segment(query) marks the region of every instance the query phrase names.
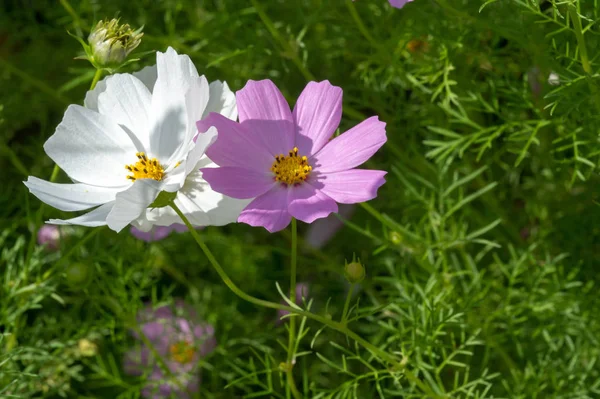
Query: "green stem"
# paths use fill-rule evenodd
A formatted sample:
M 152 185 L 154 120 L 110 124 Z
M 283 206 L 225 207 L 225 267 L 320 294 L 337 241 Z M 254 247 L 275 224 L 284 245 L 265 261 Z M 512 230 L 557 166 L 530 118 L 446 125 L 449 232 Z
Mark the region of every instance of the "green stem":
M 379 45 L 375 39 L 373 38 L 364 24 L 360 16 L 355 7 L 353 0 L 346 0 L 346 5 L 349 10 L 352 17 L 357 25 L 358 29 L 361 33 L 374 48 L 379 48 Z
M 350 288 L 348 292 L 346 300 L 344 306 L 342 316 L 341 323 L 345 325 L 347 324 L 348 312 L 349 307 L 351 300 L 352 295 L 354 290 L 355 284 L 351 284 Z
M 317 79 L 304 64 L 291 44 L 280 35 L 274 24 L 262 8 L 262 7 L 257 0 L 251 0 L 251 1 L 259 16 L 269 32 L 276 41 L 278 41 L 280 45 L 307 81 L 314 81 Z M 359 120 L 366 118 L 363 113 L 348 105 L 344 105 L 343 109 L 343 113 L 350 117 Z
M 291 389 L 293 396 L 297 399 L 302 398 L 298 391 L 293 378 L 293 369 L 295 353 L 295 343 L 296 321 L 296 317 L 291 317 L 289 325 L 289 336 L 287 356 L 286 375 L 287 377 L 288 389 Z M 291 246 L 290 281 L 290 300 L 292 303 L 296 303 L 296 284 L 297 262 L 297 222 L 295 218 L 292 218 L 291 223 Z
M 79 16 L 67 0 L 60 0 L 60 2 L 64 9 L 69 13 L 73 20 L 77 31 L 77 33 L 80 37 L 82 34 L 82 28 L 83 24 L 80 17 Z
M 569 12 L 571 20 L 573 24 L 575 34 L 577 39 L 580 57 L 583 69 L 587 74 L 591 74 L 592 71 L 588 56 L 587 49 L 583 32 L 581 20 L 578 13 L 574 6 L 569 6 Z
M 100 79 L 102 75 L 102 69 L 96 69 L 96 72 L 94 76 L 89 90 L 93 90 Z
M 430 387 L 426 385 L 409 370 L 407 369 L 405 364 L 397 360 L 396 357 L 367 341 L 341 323 L 335 321 L 329 318 L 308 312 L 303 310 L 256 298 L 244 292 L 233 282 L 208 248 L 198 233 L 175 203 L 171 201 L 170 205 L 188 228 L 192 236 L 202 250 L 213 267 L 230 290 L 239 297 L 249 302 L 259 306 L 285 311 L 317 321 L 335 330 L 340 332 L 356 342 L 376 356 L 393 365 L 393 371 L 403 372 L 404 376 L 428 395 L 435 399 L 444 399 L 447 397 L 435 393 Z
M 311 81 L 316 80 L 314 76 L 304 65 L 298 55 L 296 50 L 290 45 L 289 41 L 285 40 L 279 33 L 271 20 L 264 11 L 258 1 L 259 0 L 250 0 L 262 21 L 275 40 L 277 40 L 286 53 L 307 80 Z
M 574 32 L 577 40 L 580 59 L 584 71 L 588 76 L 587 80 L 597 108 L 600 110 L 600 96 L 596 87 L 590 78 L 593 72 L 589 59 L 582 26 L 581 19 L 574 5 L 570 5 L 568 8 L 570 18 L 573 24 Z

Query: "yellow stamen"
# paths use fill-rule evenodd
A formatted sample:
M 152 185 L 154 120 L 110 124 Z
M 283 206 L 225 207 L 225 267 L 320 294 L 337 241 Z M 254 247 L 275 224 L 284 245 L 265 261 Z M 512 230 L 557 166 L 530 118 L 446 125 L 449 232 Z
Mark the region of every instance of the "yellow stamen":
M 298 156 L 298 148 L 294 147 L 289 153 L 288 157 L 283 155 L 284 154 L 277 155 L 271 169 L 274 174 L 277 181 L 287 184 L 296 184 L 305 182 L 313 168 L 308 164 L 308 160 L 306 156 Z
M 143 179 L 147 178 L 152 179 L 159 181 L 163 179 L 164 175 L 164 170 L 162 166 L 156 158 L 148 159 L 144 152 L 139 152 L 135 154 L 138 159 L 138 161 L 134 164 L 124 166 L 131 174 L 127 176 L 127 179 L 131 180 L 132 182 L 138 179 Z
M 169 347 L 169 351 L 171 355 L 171 358 L 181 364 L 186 364 L 192 361 L 195 354 L 195 350 L 187 341 L 181 341 L 173 344 Z

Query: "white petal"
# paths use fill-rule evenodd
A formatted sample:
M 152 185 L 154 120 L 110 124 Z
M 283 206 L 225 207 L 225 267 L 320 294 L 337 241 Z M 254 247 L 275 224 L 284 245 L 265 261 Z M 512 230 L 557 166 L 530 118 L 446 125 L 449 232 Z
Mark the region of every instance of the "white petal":
M 136 180 L 130 188 L 117 194 L 115 203 L 107 218 L 107 225 L 113 230 L 118 232 L 142 215 L 148 207 L 156 198 L 162 188 L 162 183 L 151 179 Z
M 210 226 L 208 225 L 220 226 L 235 222 L 241 212 L 253 199 L 238 200 L 228 197 L 214 191 L 210 187 L 207 182 L 202 179 L 202 174 L 198 169 L 189 175 L 183 188 L 178 192 L 174 202 L 194 226 Z M 156 225 L 167 226 L 176 223 L 183 223 L 176 213 L 169 207 L 154 209 L 147 212 L 148 219 Z M 218 167 L 213 163 L 205 156 L 198 165 L 198 167 Z
M 157 79 L 157 66 L 155 65 L 145 67 L 141 70 L 133 73 L 133 75 L 137 78 L 146 86 L 150 93 L 152 93 L 155 84 Z
M 89 109 L 98 112 L 98 96 L 106 90 L 106 78 L 98 82 L 93 90 L 87 92 L 85 96 L 84 102 L 84 106 Z
M 74 180 L 92 185 L 107 187 L 123 187 L 129 185 L 125 165 L 135 161 L 135 155 L 136 149 L 126 132 L 106 116 L 77 105 L 70 105 L 67 109 L 63 119 L 52 136 L 44 143 L 44 148 L 47 154 Z
M 151 111 L 151 93 L 141 81 L 132 75 L 128 74 L 118 74 L 110 76 L 106 81 L 106 90 L 98 96 L 98 108 L 100 113 L 109 117 L 114 121 L 124 127 L 139 151 L 144 152 L 149 151 L 149 123 Z
M 96 111 L 98 111 L 98 96 L 106 90 L 106 81 L 111 76 L 108 76 L 98 82 L 93 90 L 87 92 L 84 101 L 84 106 L 89 109 Z M 153 91 L 153 88 L 157 78 L 157 69 L 156 65 L 144 67 L 142 70 L 133 73 L 133 75 L 141 81 L 146 86 L 150 93 Z
M 107 76 L 96 84 L 93 90 L 89 90 L 85 95 L 85 100 L 83 100 L 83 105 L 93 111 L 98 111 L 98 96 L 106 90 L 106 80 L 111 76 Z M 133 75 L 141 81 L 151 94 L 154 87 L 154 83 L 156 83 L 156 65 L 144 67 L 141 71 L 134 72 Z
M 185 96 L 185 104 L 187 119 L 185 134 L 180 139 L 180 144 L 168 161 L 165 163 L 168 165 L 173 165 L 185 159 L 190 151 L 195 145 L 192 138 L 198 134 L 196 123 L 200 119 L 208 101 L 209 91 L 207 80 L 203 75 L 199 78 L 192 80 L 191 86 Z
M 88 209 L 114 200 L 119 189 L 99 187 L 79 183 L 75 184 L 63 184 L 53 183 L 33 177 L 29 177 L 25 184 L 33 195 L 47 204 L 62 211 L 76 211 Z
M 232 120 L 236 120 L 238 115 L 235 94 L 230 89 L 226 82 L 214 81 L 209 84 L 210 94 L 208 103 L 201 119 L 205 118 L 211 112 L 219 113 Z
M 189 153 L 186 163 L 185 167 L 186 171 L 186 177 L 194 169 L 200 168 L 197 165 L 205 154 L 207 148 L 213 143 L 217 140 L 218 134 L 216 127 L 210 127 L 208 131 L 204 133 L 199 134 L 196 141 L 195 146 Z
M 176 152 L 186 140 L 191 130 L 196 127 L 188 126 L 186 96 L 190 88 L 195 87 L 198 83 L 199 76 L 194 65 L 187 55 L 179 55 L 170 47 L 166 53 L 157 53 L 157 60 L 158 76 L 152 96 L 152 121 L 150 133 L 150 145 L 152 155 L 158 158 L 160 162 L 167 164 L 174 157 Z
M 109 202 L 93 210 L 78 217 L 70 219 L 65 220 L 55 219 L 51 219 L 46 223 L 61 225 L 78 225 L 92 227 L 103 226 L 107 224 L 106 219 L 114 204 L 114 202 Z
M 142 214 L 139 218 L 131 223 L 134 227 L 143 232 L 147 232 L 151 231 L 154 225 L 146 218 L 144 214 Z

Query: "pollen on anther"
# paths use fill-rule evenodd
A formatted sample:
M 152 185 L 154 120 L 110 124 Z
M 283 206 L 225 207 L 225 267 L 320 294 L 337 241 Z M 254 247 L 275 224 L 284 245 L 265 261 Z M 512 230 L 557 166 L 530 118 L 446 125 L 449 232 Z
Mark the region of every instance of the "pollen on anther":
M 298 147 L 295 147 L 288 152 L 288 157 L 282 154 L 275 156 L 275 160 L 270 170 L 274 173 L 275 180 L 288 185 L 293 184 L 293 185 L 301 183 L 307 180 L 308 176 L 312 170 L 312 168 L 308 163 L 308 158 L 305 156 L 298 156 Z
M 163 179 L 164 175 L 164 168 L 158 162 L 156 158 L 148 159 L 145 153 L 139 152 L 135 154 L 138 160 L 135 164 L 127 165 L 124 167 L 132 174 L 125 177 L 132 182 L 138 179 L 153 179 L 159 181 Z

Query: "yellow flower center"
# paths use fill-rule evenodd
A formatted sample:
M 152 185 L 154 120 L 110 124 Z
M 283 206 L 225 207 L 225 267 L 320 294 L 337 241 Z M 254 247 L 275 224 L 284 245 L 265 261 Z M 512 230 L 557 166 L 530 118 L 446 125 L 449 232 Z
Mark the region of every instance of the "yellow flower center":
M 308 164 L 308 160 L 306 156 L 298 156 L 298 148 L 294 147 L 289 153 L 288 157 L 281 154 L 275 157 L 275 161 L 270 169 L 275 175 L 277 181 L 287 184 L 294 184 L 304 182 L 308 177 L 313 168 Z
M 186 364 L 192 361 L 195 354 L 195 350 L 187 341 L 181 341 L 174 344 L 169 347 L 169 351 L 171 355 L 171 358 L 181 364 Z
M 153 179 L 159 181 L 163 179 L 164 175 L 164 170 L 162 166 L 156 158 L 148 159 L 144 152 L 140 152 L 136 154 L 138 161 L 134 164 L 124 166 L 131 174 L 127 176 L 127 179 L 131 180 L 132 182 L 138 179 L 147 179 L 145 178 Z

